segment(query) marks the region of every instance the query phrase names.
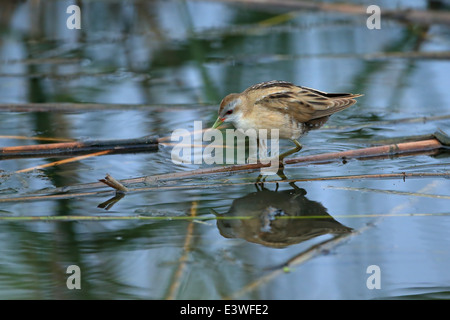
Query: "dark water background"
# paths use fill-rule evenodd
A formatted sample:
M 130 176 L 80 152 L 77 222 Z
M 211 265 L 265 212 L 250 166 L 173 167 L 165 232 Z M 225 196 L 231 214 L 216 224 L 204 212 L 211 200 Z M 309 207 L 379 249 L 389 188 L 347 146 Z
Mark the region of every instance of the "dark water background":
M 278 79 L 330 92 L 364 93 L 357 105 L 333 116 L 325 127 L 302 138 L 303 155 L 367 147 L 376 140 L 434 133 L 439 127 L 449 134 L 450 60 L 401 56 L 405 53 L 450 52 L 450 28 L 443 25 L 420 26 L 382 18 L 380 30 L 368 30 L 365 16 L 315 11 L 297 11 L 202 1 L 80 1 L 82 30 L 69 30 L 66 26 L 68 1 L 2 1 L 0 5 L 0 102 L 3 106 L 0 116 L 0 147 L 44 143 L 31 137 L 50 137 L 58 139 L 127 139 L 149 135 L 168 136 L 176 128 L 193 129 L 194 120 L 210 126 L 216 118 L 218 104 L 227 93 L 239 92 L 257 82 Z M 250 299 L 363 299 L 386 298 L 449 298 L 450 284 L 449 216 L 450 181 L 444 177 L 428 177 L 333 180 L 296 182 L 297 190 L 287 183 L 266 183 L 266 191 L 258 191 L 253 183 L 259 171 L 198 177 L 150 185 L 161 187 L 147 192 L 129 193 L 108 210 L 97 207 L 111 196 L 100 195 L 52 200 L 0 202 L 0 299 L 125 299 L 219 299 L 228 297 Z M 157 152 L 105 155 L 23 173 L 15 171 L 56 161 L 62 158 L 25 158 L 0 161 L 0 193 L 2 199 L 35 194 L 38 190 L 95 182 L 110 172 L 117 180 L 210 167 L 192 164 L 178 165 L 170 162 L 172 146 L 162 145 Z M 400 173 L 449 173 L 448 152 L 381 159 L 289 166 L 284 172 L 289 179 L 309 179 L 340 176 Z M 326 219 L 279 220 L 266 230 L 262 219 L 216 219 L 216 214 L 235 218 L 286 206 L 303 215 L 332 216 Z M 4 107 L 8 104 L 71 103 L 98 104 L 81 110 L 22 111 Z M 20 217 L 113 216 L 120 218 L 112 221 L 65 220 L 21 221 Z M 380 8 L 428 9 L 427 1 L 378 1 Z M 81 267 L 81 290 L 68 290 L 66 269 L 70 264 Z M 367 289 L 368 266 L 378 265 L 381 272 L 381 289 Z M 355 233 L 333 246 L 313 247 L 332 238 L 331 232 L 346 234 L 350 227 Z M 283 265 L 300 255 L 305 260 L 283 269 Z M 184 219 L 194 212 L 201 220 Z M 365 0 L 353 3 L 369 6 Z

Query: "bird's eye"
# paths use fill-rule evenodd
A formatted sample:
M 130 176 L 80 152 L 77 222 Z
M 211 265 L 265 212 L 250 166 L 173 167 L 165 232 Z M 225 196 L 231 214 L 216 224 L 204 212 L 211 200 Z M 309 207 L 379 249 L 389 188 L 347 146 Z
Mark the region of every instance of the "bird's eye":
M 228 110 L 226 113 L 226 115 L 229 115 L 233 113 L 233 110 Z

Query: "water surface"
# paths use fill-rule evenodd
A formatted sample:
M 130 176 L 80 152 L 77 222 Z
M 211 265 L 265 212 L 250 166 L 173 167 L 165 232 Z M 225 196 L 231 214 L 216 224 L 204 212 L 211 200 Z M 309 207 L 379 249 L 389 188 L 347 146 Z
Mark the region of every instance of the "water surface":
M 275 184 L 276 176 L 268 177 L 263 189 L 254 185 L 260 171 L 211 175 L 137 185 L 154 189 L 129 193 L 111 206 L 104 203 L 113 197 L 113 192 L 71 198 L 0 202 L 0 299 L 213 299 L 232 298 L 255 299 L 313 299 L 448 298 L 450 281 L 449 210 L 450 183 L 447 176 L 331 179 L 321 181 L 316 178 L 412 173 L 445 174 L 449 169 L 448 152 L 376 159 L 289 166 L 284 172 L 289 179 L 313 180 Z M 168 136 L 177 128 L 192 130 L 196 120 L 210 126 L 216 118 L 218 104 L 226 94 L 240 91 L 258 82 L 279 79 L 325 91 L 364 93 L 357 105 L 331 117 L 326 126 L 302 138 L 302 156 L 362 148 L 382 139 L 429 134 L 440 128 L 449 133 L 449 84 L 450 62 L 446 59 L 388 57 L 374 59 L 372 54 L 450 51 L 449 27 L 434 24 L 428 28 L 383 19 L 381 30 L 368 30 L 365 16 L 293 10 L 287 19 L 283 10 L 201 1 L 81 1 L 82 30 L 66 29 L 68 1 L 34 2 L 3 1 L 1 5 L 0 78 L 0 102 L 3 107 L 0 119 L 1 147 L 45 143 L 35 137 L 82 140 L 130 139 L 147 135 Z M 96 182 L 108 173 L 118 180 L 211 167 L 205 164 L 173 164 L 170 145 L 161 145 L 158 151 L 97 156 L 78 161 L 22 173 L 16 171 L 64 159 L 59 157 L 9 159 L 0 161 L 0 199 L 24 197 L 57 188 Z M 81 290 L 69 290 L 66 285 L 69 265 L 79 265 L 81 272 Z M 369 289 L 367 268 L 374 264 L 381 269 L 381 289 Z M 98 104 L 90 108 L 62 110 L 61 103 Z M 426 10 L 426 1 L 403 1 L 396 4 Z M 32 103 L 53 103 L 44 111 L 34 111 Z M 278 218 L 288 211 L 307 218 Z M 27 110 L 6 108 L 6 104 L 23 105 Z M 393 8 L 391 1 L 380 2 L 381 8 Z M 117 217 L 107 221 L 91 220 L 96 217 Z M 105 186 L 89 192 L 112 190 Z M 343 240 L 325 242 L 338 235 Z M 39 222 L 29 217 L 44 217 Z

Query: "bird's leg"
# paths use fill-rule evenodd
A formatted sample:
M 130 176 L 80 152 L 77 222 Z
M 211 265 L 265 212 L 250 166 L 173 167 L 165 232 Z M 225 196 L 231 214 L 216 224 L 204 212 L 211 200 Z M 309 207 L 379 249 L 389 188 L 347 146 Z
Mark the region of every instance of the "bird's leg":
M 261 190 L 265 189 L 264 186 L 264 182 L 266 178 L 267 177 L 261 174 L 257 177 L 256 183 L 255 181 L 255 186 L 258 188 L 257 186 L 259 185 L 261 186 Z
M 296 147 L 276 157 L 279 163 L 279 167 L 277 173 L 277 174 L 282 180 L 287 178 L 284 173 L 283 170 L 284 166 L 283 161 L 284 158 L 301 150 L 302 149 L 302 145 L 296 140 L 295 139 L 291 139 L 291 140 L 296 146 Z M 265 177 L 261 174 L 260 174 L 257 179 L 255 184 L 259 184 L 263 186 L 264 185 Z M 264 149 L 266 155 L 267 149 L 267 147 L 265 143 L 265 140 L 260 140 L 260 142 L 263 142 L 263 145 Z M 288 183 L 295 188 L 298 188 L 295 184 L 291 182 L 292 183 Z M 261 152 L 260 155 L 261 157 Z
M 299 151 L 302 149 L 302 145 L 296 140 L 295 139 L 291 139 L 291 140 L 296 146 L 296 147 L 281 154 L 279 157 L 280 162 L 286 157 Z

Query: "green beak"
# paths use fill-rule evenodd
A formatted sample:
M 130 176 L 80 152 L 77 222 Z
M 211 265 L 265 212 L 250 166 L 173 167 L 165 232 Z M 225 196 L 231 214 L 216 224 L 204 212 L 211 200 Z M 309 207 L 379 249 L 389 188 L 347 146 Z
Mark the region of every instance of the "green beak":
M 214 124 L 213 123 L 212 129 L 215 129 L 220 126 L 223 122 L 224 121 L 219 118 L 221 117 L 218 117 Z

